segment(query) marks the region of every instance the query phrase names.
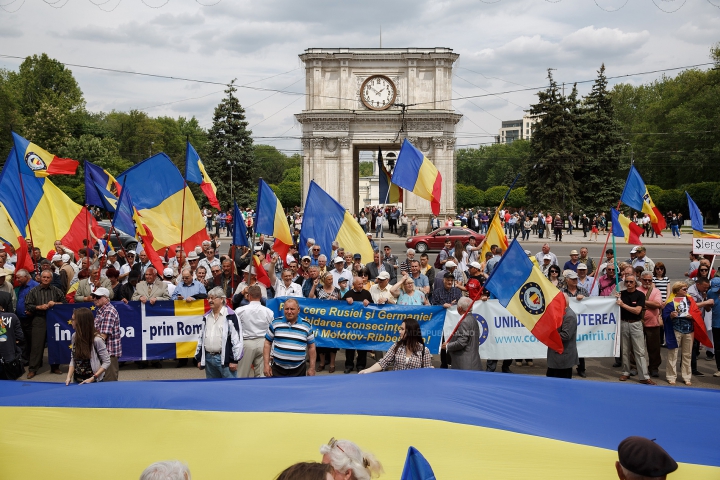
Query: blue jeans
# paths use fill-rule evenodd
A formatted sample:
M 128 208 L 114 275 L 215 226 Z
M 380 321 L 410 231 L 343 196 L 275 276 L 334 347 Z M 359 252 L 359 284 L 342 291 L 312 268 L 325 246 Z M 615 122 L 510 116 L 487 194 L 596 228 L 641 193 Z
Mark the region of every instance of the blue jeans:
M 205 355 L 205 368 L 206 378 L 237 378 L 237 371 L 231 372 L 228 366 L 222 366 L 221 355 L 219 354 L 213 354 L 206 352 Z
M 384 238 L 383 226 L 382 224 L 376 226 L 376 233 L 375 237 L 378 238 L 378 236 Z

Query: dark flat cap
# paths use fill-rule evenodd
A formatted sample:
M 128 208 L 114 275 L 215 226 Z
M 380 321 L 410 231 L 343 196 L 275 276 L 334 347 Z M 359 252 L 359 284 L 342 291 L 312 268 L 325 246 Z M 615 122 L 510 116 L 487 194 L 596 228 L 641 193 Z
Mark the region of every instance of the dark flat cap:
M 446 272 L 443 277 L 444 278 L 449 278 L 453 279 L 455 278 L 453 273 L 449 272 Z
M 661 477 L 677 470 L 678 466 L 675 460 L 660 446 L 653 441 L 640 436 L 632 436 L 625 439 L 619 444 L 618 449 L 619 462 L 626 469 L 638 475 L 649 477 Z

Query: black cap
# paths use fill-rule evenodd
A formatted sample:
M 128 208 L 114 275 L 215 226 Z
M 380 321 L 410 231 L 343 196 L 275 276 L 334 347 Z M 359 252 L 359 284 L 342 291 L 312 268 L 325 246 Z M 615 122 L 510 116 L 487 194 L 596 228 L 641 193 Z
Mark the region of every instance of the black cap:
M 453 279 L 455 278 L 453 273 L 449 272 L 446 272 L 443 277 L 444 278 L 449 278 Z
M 660 446 L 653 441 L 643 437 L 636 436 L 632 436 L 625 439 L 619 444 L 618 449 L 619 462 L 626 469 L 638 475 L 649 477 L 662 477 L 677 470 L 678 466 L 675 460 Z

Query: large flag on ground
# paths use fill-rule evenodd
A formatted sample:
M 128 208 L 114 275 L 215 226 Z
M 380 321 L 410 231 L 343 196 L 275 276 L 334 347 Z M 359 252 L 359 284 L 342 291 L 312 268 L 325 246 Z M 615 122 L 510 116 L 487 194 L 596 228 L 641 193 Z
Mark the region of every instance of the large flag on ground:
M 79 162 L 75 160 L 58 157 L 48 152 L 12 131 L 16 157 L 22 173 L 26 175 L 41 177 L 46 177 L 50 175 L 62 174 L 75 175 Z
M 275 238 L 273 250 L 279 254 L 284 263 L 290 247 L 293 243 L 288 222 L 283 209 L 282 205 L 270 187 L 263 179 L 259 179 L 257 203 L 256 209 L 257 215 L 255 230 L 258 233 L 272 236 Z
M 114 177 L 106 170 L 90 162 L 85 161 L 84 169 L 85 177 L 85 201 L 86 205 L 93 205 L 101 207 L 110 212 L 114 212 L 116 208 L 121 189 L 120 185 Z
M 652 200 L 645 184 L 636 168 L 632 165 L 630 169 L 623 192 L 621 196 L 621 201 L 635 210 L 640 211 L 649 215 L 653 229 L 658 235 L 661 235 L 662 230 L 666 228 L 666 223 L 664 218 Z
M 612 232 L 615 237 L 623 238 L 626 243 L 636 245 L 642 245 L 640 237 L 644 232 L 643 228 L 632 221 L 617 210 L 616 208 L 611 209 L 612 225 Z
M 198 184 L 203 192 L 206 196 L 213 207 L 220 210 L 220 205 L 216 196 L 217 188 L 207 173 L 203 163 L 195 149 L 188 140 L 186 147 L 186 172 L 185 176 L 186 180 Z
M 481 250 L 480 258 L 484 261 L 486 253 L 491 251 L 491 246 L 496 245 L 504 251 L 508 250 L 508 241 L 498 214 L 499 209 L 497 210 L 492 219 L 488 228 Z
M 357 222 L 348 211 L 313 181 L 311 181 L 306 200 L 299 245 L 300 255 L 308 255 L 307 238 L 313 238 L 316 244 L 321 247 L 321 252 L 328 256 L 332 250 L 332 242 L 336 241 L 348 252 L 359 253 L 362 257 L 362 264 L 373 262 L 373 251 L 365 233 Z
M 47 178 L 36 178 L 32 176 L 23 176 L 22 188 L 19 179 L 21 166 L 13 148 L 0 174 L 0 201 L 17 234 L 16 241 L 20 242 L 18 237 L 29 238 L 31 229 L 34 244 L 44 254 L 54 249 L 54 242 L 58 240 L 75 252 L 84 247 L 83 240 L 88 238 L 88 227 L 92 228 L 94 235 L 101 239 L 105 233 L 92 216 L 87 214 L 87 209 L 75 203 Z
M 563 345 L 557 329 L 561 326 L 567 302 L 564 295 L 544 276 L 538 268 L 534 267 L 517 240 L 514 240 L 493 271 L 485 284 L 485 289 L 491 292 L 508 311 L 513 315 L 542 343 L 559 353 L 563 352 Z
M 693 232 L 693 238 L 711 238 L 715 239 L 720 238 L 720 235 L 710 233 L 705 231 L 703 221 L 702 215 L 698 207 L 686 190 L 686 193 Z
M 420 150 L 415 147 L 405 138 L 402 145 L 401 150 L 398 156 L 391 180 L 393 184 L 410 191 L 419 196 L 430 201 L 433 214 L 439 215 L 440 211 L 440 200 L 442 188 L 442 177 L 435 166 L 424 156 Z
M 138 211 L 144 225 L 151 230 L 154 238 L 153 247 L 157 252 L 167 247 L 173 247 L 179 244 L 182 230 L 182 242 L 184 251 L 189 252 L 208 238 L 205 221 L 191 191 L 177 168 L 166 154 L 159 153 L 128 169 L 117 178 L 123 187 L 123 193 L 127 190 L 133 205 Z
M 234 203 L 233 217 L 233 236 L 232 245 L 239 246 L 245 246 L 249 248 L 251 246 L 247 237 L 247 229 L 245 223 L 244 217 L 241 212 L 236 202 L 232 202 Z
M 663 314 L 669 314 L 673 311 L 677 311 L 682 316 L 689 314 L 693 320 L 694 332 L 694 339 L 698 341 L 703 345 L 709 348 L 713 348 L 713 344 L 708 335 L 702 313 L 693 298 L 689 296 L 683 298 L 677 297 L 673 293 L 669 292 L 663 312 Z M 672 322 L 664 322 L 664 331 L 666 339 L 667 348 L 672 349 L 679 348 L 675 336 Z M 683 304 L 683 299 L 687 299 L 687 309 L 682 313 L 678 305 Z
M 399 187 L 391 181 L 391 176 L 386 167 L 383 161 L 382 152 L 379 148 L 377 157 L 379 177 L 379 201 L 382 203 L 399 203 L 403 201 L 403 189 Z
M 409 446 L 406 459 L 401 476 L 401 480 L 435 480 L 436 478 L 431 466 L 420 452 L 415 447 Z

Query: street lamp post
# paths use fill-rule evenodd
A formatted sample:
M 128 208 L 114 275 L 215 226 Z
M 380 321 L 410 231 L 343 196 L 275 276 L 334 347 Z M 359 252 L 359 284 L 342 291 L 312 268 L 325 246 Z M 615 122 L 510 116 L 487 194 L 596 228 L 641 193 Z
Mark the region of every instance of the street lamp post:
M 233 167 L 235 166 L 236 162 L 235 160 L 227 160 L 227 165 L 229 166 L 230 170 L 230 187 L 231 201 L 234 201 L 233 192 Z

